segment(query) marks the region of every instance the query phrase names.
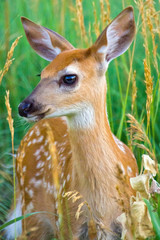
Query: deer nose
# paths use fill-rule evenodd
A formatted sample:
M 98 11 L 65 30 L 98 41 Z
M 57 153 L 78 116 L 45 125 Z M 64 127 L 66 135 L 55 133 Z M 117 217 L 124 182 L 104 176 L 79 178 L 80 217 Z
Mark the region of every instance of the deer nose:
M 23 117 L 27 117 L 27 115 L 31 112 L 33 104 L 30 102 L 24 102 L 20 103 L 20 104 L 18 108 L 19 115 Z

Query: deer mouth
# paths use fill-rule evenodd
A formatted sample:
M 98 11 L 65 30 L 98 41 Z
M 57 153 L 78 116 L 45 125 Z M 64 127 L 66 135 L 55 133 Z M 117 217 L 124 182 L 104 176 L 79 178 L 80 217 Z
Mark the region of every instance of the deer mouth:
M 50 111 L 50 109 L 48 109 L 48 110 L 43 112 L 39 114 L 34 115 L 30 114 L 28 114 L 27 118 L 26 118 L 28 122 L 36 122 L 40 121 L 40 120 L 45 118 L 48 114 Z

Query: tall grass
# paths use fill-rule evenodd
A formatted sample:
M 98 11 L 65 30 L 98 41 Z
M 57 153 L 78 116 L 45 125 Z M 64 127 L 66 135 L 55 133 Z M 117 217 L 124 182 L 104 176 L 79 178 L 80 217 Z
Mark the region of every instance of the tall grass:
M 160 48 L 159 44 L 160 36 L 160 21 L 159 2 L 151 0 L 130 0 L 124 1 L 110 0 L 91 0 L 87 1 L 77 0 L 62 1 L 28 0 L 14 0 L 15 7 L 13 8 L 13 2 L 10 0 L 0 1 L 0 9 L 5 10 L 1 12 L 0 31 L 0 69 L 4 68 L 6 58 L 9 60 L 7 64 L 11 64 L 10 69 L 6 68 L 6 74 L 0 80 L 0 172 L 2 172 L 0 179 L 0 218 L 3 223 L 5 221 L 5 217 L 9 207 L 12 191 L 11 177 L 12 175 L 12 159 L 10 155 L 12 147 L 9 128 L 6 120 L 7 112 L 5 106 L 5 95 L 6 89 L 10 89 L 10 101 L 15 130 L 14 139 L 14 145 L 17 150 L 20 141 L 30 126 L 24 124 L 17 114 L 17 106 L 32 90 L 40 80 L 35 76 L 48 64 L 31 50 L 24 36 L 20 41 L 14 53 L 15 60 L 12 64 L 11 56 L 7 58 L 9 47 L 14 40 L 19 36 L 24 34 L 20 20 L 20 16 L 25 16 L 34 21 L 53 30 L 58 32 L 68 39 L 75 47 L 88 47 L 96 38 L 103 29 L 110 21 L 114 17 L 125 7 L 132 5 L 135 11 L 135 16 L 137 27 L 137 31 L 135 39 L 132 45 L 127 52 L 120 57 L 113 61 L 110 65 L 106 76 L 108 88 L 107 99 L 107 106 L 110 125 L 114 133 L 131 147 L 137 159 L 139 167 L 141 166 L 141 155 L 146 151 L 151 153 L 153 158 L 160 163 L 160 130 L 159 126 L 160 118 L 159 110 L 160 96 L 160 74 L 159 70 L 160 60 Z M 135 131 L 135 127 L 139 127 L 143 129 L 144 139 L 136 138 Z M 129 119 L 132 125 L 130 129 L 130 138 L 127 130 L 127 113 L 134 115 Z M 160 181 L 160 175 L 156 179 Z M 5 195 L 3 194 L 5 188 Z

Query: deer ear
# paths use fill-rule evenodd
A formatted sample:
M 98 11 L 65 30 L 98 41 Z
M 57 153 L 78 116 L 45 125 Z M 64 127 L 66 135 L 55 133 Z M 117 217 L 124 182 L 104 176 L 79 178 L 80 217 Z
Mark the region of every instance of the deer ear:
M 28 19 L 24 17 L 21 17 L 21 19 L 24 29 L 25 33 L 29 43 L 31 46 L 37 53 L 39 55 L 43 58 L 49 61 L 51 61 L 61 52 L 67 50 L 73 49 L 74 47 L 64 38 L 55 32 L 51 30 L 34 23 Z
M 129 8 L 124 9 L 104 30 L 101 34 L 96 41 L 94 45 L 94 51 L 96 51 L 96 54 L 100 54 L 100 55 L 105 62 L 108 63 L 113 59 L 119 56 L 125 52 L 128 48 L 132 42 L 133 38 L 135 34 L 135 23 L 134 19 L 133 8 L 131 7 L 127 7 Z

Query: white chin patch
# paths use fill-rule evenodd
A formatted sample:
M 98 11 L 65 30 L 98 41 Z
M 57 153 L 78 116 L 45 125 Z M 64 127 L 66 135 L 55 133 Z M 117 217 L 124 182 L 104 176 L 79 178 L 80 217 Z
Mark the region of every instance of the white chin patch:
M 84 104 L 84 105 L 81 109 L 81 110 L 77 112 L 74 116 L 68 117 L 67 120 L 68 124 L 71 129 L 88 129 L 94 126 L 95 122 L 95 112 L 92 106 L 88 104 Z
M 28 117 L 24 119 L 28 122 L 36 122 L 41 119 L 37 116 L 34 116 L 28 115 Z
M 81 103 L 79 104 L 75 104 L 67 108 L 67 107 L 60 109 L 57 110 L 52 113 L 45 116 L 45 118 L 60 117 L 65 117 L 65 118 L 67 121 L 69 127 L 73 129 L 85 129 L 90 128 L 94 125 L 95 121 L 95 114 L 94 109 L 91 104 L 85 103 Z

